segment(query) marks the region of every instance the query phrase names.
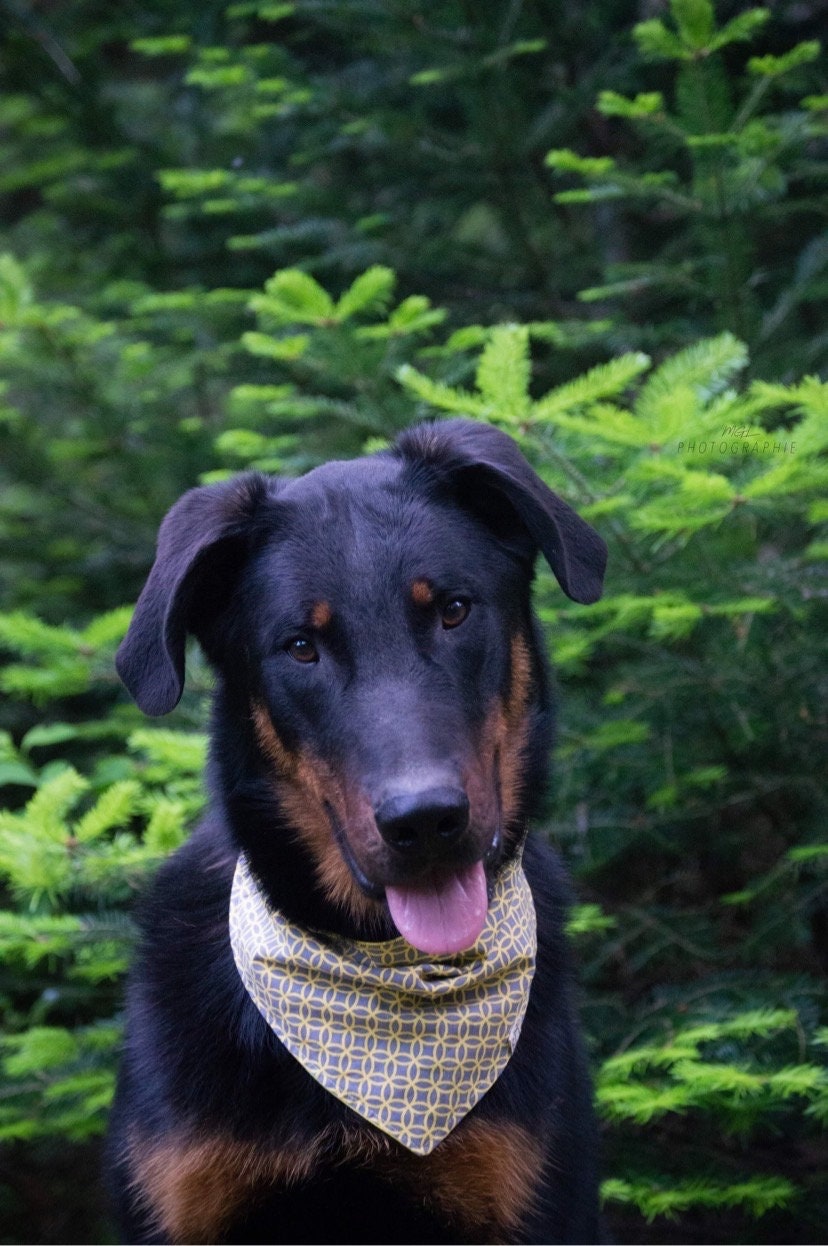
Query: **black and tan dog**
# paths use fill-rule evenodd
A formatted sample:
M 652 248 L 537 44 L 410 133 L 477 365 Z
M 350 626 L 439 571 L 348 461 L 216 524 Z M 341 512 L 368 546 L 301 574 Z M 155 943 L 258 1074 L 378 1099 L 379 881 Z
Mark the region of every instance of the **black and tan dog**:
M 196 635 L 217 675 L 208 776 L 210 811 L 188 842 L 160 871 L 141 912 L 142 943 L 129 988 L 125 1049 L 110 1138 L 112 1182 L 125 1241 L 313 1243 L 590 1242 L 599 1239 L 594 1125 L 562 928 L 567 891 L 552 851 L 530 838 L 522 850 L 536 915 L 538 952 L 527 1005 L 505 1069 L 440 1143 L 419 1154 L 331 1093 L 282 1042 L 243 984 L 227 932 L 230 895 L 240 850 L 270 912 L 322 945 L 362 948 L 393 940 L 420 951 L 438 976 L 443 962 L 471 964 L 500 881 L 521 850 L 528 818 L 541 790 L 553 728 L 548 671 L 529 599 L 534 559 L 541 550 L 568 596 L 587 603 L 599 597 L 607 553 L 598 535 L 540 481 L 509 436 L 483 424 L 454 420 L 412 428 L 389 450 L 361 460 L 329 463 L 294 481 L 251 475 L 191 491 L 174 506 L 161 527 L 157 557 L 117 660 L 121 676 L 141 707 L 152 716 L 172 710 L 183 691 L 186 635 Z

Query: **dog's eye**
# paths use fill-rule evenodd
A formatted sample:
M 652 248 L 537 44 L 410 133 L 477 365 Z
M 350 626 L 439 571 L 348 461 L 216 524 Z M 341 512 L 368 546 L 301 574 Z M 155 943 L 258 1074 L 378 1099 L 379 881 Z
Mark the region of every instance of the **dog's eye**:
M 470 605 L 469 601 L 463 598 L 455 598 L 446 604 L 442 612 L 442 619 L 443 627 L 447 629 L 455 628 L 464 622 L 470 612 Z
M 319 660 L 319 655 L 313 643 L 305 638 L 297 637 L 290 641 L 286 646 L 286 650 L 291 657 L 298 662 L 306 664 L 315 662 Z

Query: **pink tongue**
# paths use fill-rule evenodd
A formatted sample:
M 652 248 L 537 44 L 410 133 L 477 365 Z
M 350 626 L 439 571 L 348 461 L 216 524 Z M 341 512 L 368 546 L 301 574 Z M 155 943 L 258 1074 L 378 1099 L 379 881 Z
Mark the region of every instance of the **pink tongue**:
M 412 946 L 429 955 L 444 956 L 466 950 L 476 942 L 485 924 L 488 906 L 486 876 L 482 861 L 450 876 L 412 886 L 388 886 L 386 896 L 392 918 L 399 931 Z

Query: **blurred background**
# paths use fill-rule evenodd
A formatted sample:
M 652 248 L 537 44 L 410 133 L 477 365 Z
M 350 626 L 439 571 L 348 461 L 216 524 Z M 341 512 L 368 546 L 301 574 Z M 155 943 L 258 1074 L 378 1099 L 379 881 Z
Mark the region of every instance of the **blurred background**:
M 824 1240 L 828 1117 L 826 691 L 828 464 L 826 154 L 828 99 L 819 0 L 780 0 L 764 10 L 727 0 L 559 0 L 299 0 L 295 3 L 0 1 L 0 1010 L 0 1242 L 111 1242 L 97 1167 L 118 1050 L 122 982 L 132 943 L 131 907 L 160 860 L 183 840 L 199 813 L 210 676 L 197 657 L 183 705 L 162 725 L 145 722 L 117 683 L 111 660 L 150 562 L 159 518 L 185 488 L 251 467 L 286 474 L 379 447 L 411 421 L 458 412 L 505 427 L 545 478 L 603 533 L 611 548 L 607 595 L 596 607 L 575 607 L 541 571 L 536 594 L 557 672 L 560 734 L 542 827 L 573 872 L 577 903 L 570 918 L 603 1130 L 606 1217 L 616 1241 L 815 1243 Z

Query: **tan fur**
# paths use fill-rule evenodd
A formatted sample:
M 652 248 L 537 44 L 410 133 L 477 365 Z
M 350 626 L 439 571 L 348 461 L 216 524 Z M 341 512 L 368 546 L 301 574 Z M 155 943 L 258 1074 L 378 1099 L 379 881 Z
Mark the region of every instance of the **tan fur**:
M 433 589 L 426 579 L 417 579 L 412 583 L 411 590 L 411 597 L 416 606 L 426 607 L 432 604 L 434 600 Z
M 417 1184 L 426 1198 L 437 1210 L 476 1234 L 475 1240 L 510 1240 L 531 1210 L 544 1167 L 544 1153 L 538 1141 L 522 1126 L 508 1121 L 490 1121 L 471 1117 L 446 1138 L 432 1154 L 425 1158 Z
M 273 1185 L 291 1185 L 307 1178 L 316 1166 L 320 1149 L 313 1147 L 287 1147 L 276 1150 L 263 1150 L 252 1144 L 228 1137 L 214 1136 L 200 1138 L 183 1135 L 152 1144 L 136 1140 L 131 1145 L 129 1158 L 134 1174 L 132 1185 L 138 1202 L 147 1208 L 167 1238 L 174 1243 L 215 1242 L 242 1204 Z
M 153 1144 L 135 1137 L 128 1152 L 136 1200 L 149 1210 L 155 1222 L 171 1243 L 215 1242 L 245 1203 L 264 1195 L 274 1187 L 288 1187 L 311 1178 L 322 1162 L 360 1165 L 407 1187 L 417 1199 L 486 1241 L 508 1240 L 530 1211 L 545 1160 L 539 1144 L 524 1128 L 511 1122 L 471 1119 L 463 1123 L 427 1157 L 416 1156 L 378 1130 L 361 1124 L 332 1124 L 312 1140 L 270 1149 L 226 1136 L 175 1135 Z
M 337 1127 L 342 1162 L 356 1163 L 372 1168 L 394 1184 L 404 1185 L 416 1199 L 478 1239 L 486 1242 L 509 1241 L 531 1211 L 545 1162 L 542 1146 L 526 1129 L 510 1121 L 489 1121 L 470 1116 L 427 1156 L 417 1156 L 376 1130 L 357 1125 L 351 1128 Z
M 318 600 L 312 607 L 310 613 L 310 622 L 312 627 L 321 630 L 329 626 L 332 619 L 332 610 L 330 604 L 324 600 Z
M 492 826 L 499 817 L 504 829 L 516 818 L 523 778 L 529 725 L 527 712 L 531 687 L 531 657 L 527 642 L 521 634 L 516 634 L 512 639 L 509 693 L 504 700 L 496 699 L 485 720 L 475 758 L 466 777 L 466 786 L 470 802 L 472 822 Z M 500 791 L 500 810 L 497 809 L 497 787 Z
M 332 808 L 343 826 L 359 820 L 352 817 L 346 792 L 331 769 L 323 761 L 308 754 L 290 752 L 279 737 L 267 711 L 262 705 L 255 705 L 251 712 L 259 746 L 273 767 L 273 779 L 284 812 L 312 856 L 318 880 L 327 898 L 358 920 L 374 920 L 380 912 L 379 904 L 364 895 L 356 883 L 334 840 L 330 819 L 326 811 L 326 804 Z
M 511 655 L 511 687 L 495 732 L 501 794 L 501 812 L 504 826 L 508 826 L 516 815 L 522 784 L 529 725 L 527 712 L 531 686 L 531 656 L 524 636 L 518 633 L 512 638 Z
M 525 1129 L 510 1121 L 488 1121 L 471 1116 L 467 1119 L 427 1156 L 416 1156 L 377 1130 L 358 1125 L 351 1127 L 337 1126 L 326 1132 L 330 1141 L 338 1143 L 341 1162 L 357 1163 L 375 1170 L 393 1182 L 406 1186 L 417 1199 L 475 1236 L 475 1240 L 509 1240 L 532 1209 L 545 1161 L 542 1145 Z

